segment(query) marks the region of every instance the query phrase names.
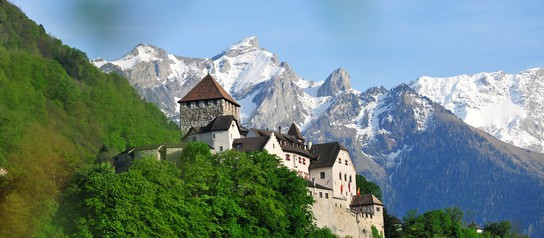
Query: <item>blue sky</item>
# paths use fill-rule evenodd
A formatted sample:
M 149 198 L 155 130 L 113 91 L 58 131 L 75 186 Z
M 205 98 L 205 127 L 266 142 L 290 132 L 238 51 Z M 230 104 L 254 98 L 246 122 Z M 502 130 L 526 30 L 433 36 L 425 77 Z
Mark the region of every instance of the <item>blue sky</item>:
M 280 60 L 288 62 L 299 75 L 309 80 L 323 80 L 336 68 L 343 67 L 351 74 L 353 87 L 360 90 L 373 86 L 384 86 L 388 88 L 403 82 L 408 82 L 424 75 L 433 76 L 447 76 L 501 70 L 511 73 L 534 67 L 544 67 L 544 1 L 461 0 L 451 1 L 422 0 L 416 1 L 369 0 L 363 1 L 346 0 L 246 1 L 169 1 L 165 0 L 145 1 L 111 0 L 11 0 L 31 18 L 45 27 L 47 31 L 69 45 L 83 50 L 91 58 L 101 57 L 110 60 L 117 58 L 128 52 L 140 42 L 155 45 L 177 55 L 195 57 L 211 57 L 247 36 L 257 36 L 261 46 L 277 54 Z

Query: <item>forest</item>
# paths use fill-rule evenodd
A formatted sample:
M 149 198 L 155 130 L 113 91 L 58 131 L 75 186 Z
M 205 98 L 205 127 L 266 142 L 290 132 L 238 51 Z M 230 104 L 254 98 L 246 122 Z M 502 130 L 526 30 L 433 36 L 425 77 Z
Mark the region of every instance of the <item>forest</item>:
M 7 174 L 0 177 L 0 237 L 21 237 L 44 236 L 53 229 L 51 221 L 59 206 L 58 202 L 63 191 L 75 174 L 86 167 L 105 160 L 128 147 L 154 143 L 179 142 L 179 133 L 176 125 L 168 121 L 164 115 L 152 104 L 144 102 L 130 85 L 126 79 L 114 74 L 108 75 L 101 72 L 89 63 L 88 59 L 84 53 L 64 45 L 60 41 L 48 35 L 43 27 L 36 24 L 25 16 L 20 10 L 6 1 L 0 1 L 0 167 L 6 170 Z

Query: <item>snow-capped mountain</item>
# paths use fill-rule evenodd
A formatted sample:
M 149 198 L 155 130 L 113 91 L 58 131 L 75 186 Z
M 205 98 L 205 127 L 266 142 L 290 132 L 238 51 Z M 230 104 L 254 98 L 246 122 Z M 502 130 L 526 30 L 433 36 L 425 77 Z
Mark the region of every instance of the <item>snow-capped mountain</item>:
M 539 220 L 544 214 L 544 187 L 541 182 L 544 178 L 544 155 L 509 145 L 468 125 L 442 106 L 417 93 L 406 84 L 402 84 L 390 90 L 375 87 L 361 93 L 354 90 L 341 93 L 334 100 L 329 108 L 306 127 L 305 135 L 318 143 L 337 139 L 351 151 L 358 171 L 379 184 L 386 194 L 384 198 L 389 210 L 395 214 L 405 214 L 408 210 L 416 208 L 421 211 L 457 206 L 476 215 L 472 218 L 477 222 L 483 223 L 494 220 L 506 219 L 521 222 L 535 235 L 544 233 L 544 220 Z M 508 209 L 513 205 L 517 209 Z
M 501 71 L 490 73 L 481 73 L 473 75 L 462 75 L 444 78 L 421 77 L 410 84 L 419 94 L 424 95 L 448 109 L 468 124 L 484 131 L 505 142 L 527 149 L 539 152 L 544 152 L 544 68 L 534 68 L 514 74 L 508 74 Z
M 279 61 L 276 55 L 260 47 L 255 37 L 247 37 L 214 57 L 201 59 L 175 56 L 153 46 L 140 44 L 128 54 L 114 61 L 92 60 L 95 65 L 105 72 L 117 72 L 127 77 L 129 81 L 145 99 L 158 105 L 163 112 L 174 120 L 178 120 L 179 110 L 177 102 L 209 72 L 242 106 L 242 123 L 249 127 L 272 128 L 298 123 L 307 138 L 312 142 L 339 141 L 348 148 L 359 172 L 376 182 L 385 190 L 385 201 L 391 212 L 402 217 L 408 209 L 417 208 L 421 210 L 458 206 L 477 215 L 474 219 L 481 223 L 501 219 L 518 220 L 537 234 L 544 234 L 544 207 L 544 155 L 524 150 L 502 142 L 468 125 L 459 118 L 508 142 L 518 145 L 516 136 L 523 137 L 532 145 L 542 138 L 542 112 L 542 70 L 528 70 L 516 76 L 504 76 L 498 77 L 466 76 L 467 80 L 434 79 L 423 77 L 410 84 L 415 90 L 404 83 L 389 90 L 382 87 L 375 87 L 362 92 L 350 88 L 350 75 L 342 68 L 335 70 L 323 81 L 311 81 L 299 77 L 287 63 Z M 494 112 L 507 108 L 509 111 L 489 116 L 489 112 Z M 508 137 L 500 137 L 503 132 L 505 127 Z M 508 214 L 503 211 L 518 207 Z M 532 137 L 524 137 L 523 131 Z M 474 120 L 482 124 L 472 124 Z
M 165 114 L 174 120 L 179 120 L 179 108 L 177 101 L 191 89 L 202 78 L 209 72 L 242 106 L 241 116 L 244 124 L 256 127 L 268 127 L 275 128 L 282 125 L 287 125 L 294 121 L 303 124 L 309 122 L 321 105 L 330 100 L 330 96 L 317 97 L 316 91 L 323 82 L 317 82 L 305 80 L 298 76 L 287 63 L 278 61 L 277 56 L 259 47 L 257 37 L 247 37 L 216 56 L 204 59 L 183 57 L 172 55 L 159 48 L 150 45 L 140 44 L 131 52 L 119 59 L 112 61 L 97 59 L 92 61 L 95 65 L 106 72 L 116 72 L 127 77 L 131 83 L 145 99 L 158 105 Z M 334 90 L 346 90 L 343 88 Z

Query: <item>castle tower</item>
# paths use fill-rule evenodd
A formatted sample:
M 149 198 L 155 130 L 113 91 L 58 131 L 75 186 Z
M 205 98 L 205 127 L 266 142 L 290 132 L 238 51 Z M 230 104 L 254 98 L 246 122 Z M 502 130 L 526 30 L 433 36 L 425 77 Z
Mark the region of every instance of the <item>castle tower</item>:
M 239 121 L 240 106 L 215 80 L 208 74 L 178 102 L 180 105 L 180 125 L 182 135 L 185 135 L 191 127 L 203 127 L 220 115 L 232 115 Z

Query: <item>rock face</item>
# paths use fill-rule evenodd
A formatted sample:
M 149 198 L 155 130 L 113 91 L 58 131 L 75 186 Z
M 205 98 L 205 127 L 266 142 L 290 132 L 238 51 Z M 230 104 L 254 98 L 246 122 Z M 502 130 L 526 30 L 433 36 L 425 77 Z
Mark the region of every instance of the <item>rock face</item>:
M 241 113 L 242 122 L 249 126 L 263 128 L 275 128 L 282 125 L 287 125 L 293 122 L 308 122 L 314 115 L 314 110 L 327 101 L 329 97 L 316 97 L 311 93 L 323 83 L 305 80 L 301 78 L 284 62 L 279 62 L 277 56 L 259 47 L 258 39 L 254 37 L 248 37 L 228 48 L 220 54 L 210 58 L 201 59 L 176 56 L 167 53 L 163 50 L 153 46 L 142 44 L 138 45 L 134 50 L 121 58 L 110 62 L 102 59 L 93 60 L 94 64 L 105 72 L 116 72 L 128 78 L 130 82 L 146 100 L 157 104 L 164 113 L 173 120 L 179 121 L 179 106 L 177 102 L 209 72 L 231 96 L 243 105 Z
M 346 91 L 350 89 L 350 77 L 348 73 L 343 68 L 339 68 L 331 73 L 327 78 L 321 87 L 318 89 L 317 96 L 334 96 L 340 92 L 342 91 Z
M 507 74 L 501 71 L 490 73 L 481 73 L 473 75 L 463 75 L 446 78 L 440 78 L 422 77 L 411 83 L 412 87 L 419 93 L 442 105 L 468 124 L 484 131 L 505 142 L 530 150 L 544 153 L 544 69 L 536 68 L 523 71 L 516 74 Z
M 317 82 L 302 79 L 284 62 L 279 62 L 277 56 L 259 47 L 257 39 L 249 36 L 213 58 L 197 59 L 170 55 L 155 47 L 142 44 L 121 59 L 109 62 L 99 59 L 92 62 L 106 72 L 114 71 L 126 76 L 144 98 L 155 103 L 175 121 L 179 118 L 176 102 L 209 72 L 242 106 L 241 115 L 242 123 L 249 127 L 272 128 L 297 123 L 310 141 L 317 143 L 337 140 L 348 148 L 359 172 L 376 182 L 384 189 L 386 205 L 392 213 L 402 217 L 408 209 L 424 210 L 456 206 L 474 215 L 475 222 L 482 223 L 504 219 L 519 221 L 532 236 L 544 236 L 544 155 L 509 145 L 514 144 L 539 151 L 542 140 L 543 101 L 542 69 L 532 69 L 513 76 L 502 73 L 484 74 L 453 79 L 435 79 L 423 77 L 409 85 L 403 84 L 389 90 L 382 87 L 375 87 L 362 92 L 349 88 L 349 74 L 342 69 L 335 70 L 325 81 Z M 508 114 L 490 114 L 494 117 L 502 120 L 484 120 L 485 124 L 471 124 L 471 118 L 485 118 L 489 110 Z M 479 128 L 508 143 L 504 143 L 479 130 Z M 533 142 L 526 145 L 518 143 L 525 140 Z

